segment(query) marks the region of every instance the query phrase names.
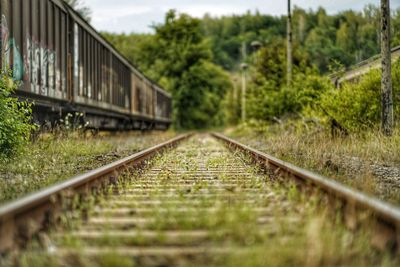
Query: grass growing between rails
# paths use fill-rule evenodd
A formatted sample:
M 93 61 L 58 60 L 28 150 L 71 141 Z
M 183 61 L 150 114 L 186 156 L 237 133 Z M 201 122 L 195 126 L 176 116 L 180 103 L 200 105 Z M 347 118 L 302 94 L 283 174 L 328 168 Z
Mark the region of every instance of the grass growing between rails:
M 112 162 L 154 145 L 171 138 L 176 134 L 172 132 L 157 132 L 141 134 L 136 132 L 131 133 L 115 134 L 109 134 L 105 136 L 89 137 L 84 137 L 76 133 L 72 133 L 65 136 L 43 135 L 38 137 L 38 140 L 32 143 L 27 143 L 22 152 L 14 157 L 4 159 L 0 161 L 0 203 L 14 199 L 77 175 Z
M 393 137 L 385 137 L 377 130 L 372 130 L 362 133 L 353 133 L 348 136 L 332 138 L 329 132 L 321 130 L 309 131 L 299 130 L 298 124 L 287 123 L 280 125 L 243 125 L 236 128 L 227 130 L 226 134 L 235 139 L 254 148 L 286 161 L 290 162 L 300 167 L 308 169 L 334 179 L 365 192 L 396 204 L 400 204 L 400 129 L 396 130 Z
M 18 256 L 19 266 L 60 266 L 216 266 L 399 266 L 398 258 L 378 252 L 372 248 L 369 241 L 371 237 L 370 226 L 366 220 L 356 232 L 349 231 L 342 223 L 341 214 L 328 210 L 327 200 L 318 192 L 303 193 L 290 183 L 281 183 L 265 174 L 260 173 L 258 167 L 248 163 L 249 159 L 239 152 L 232 154 L 221 144 L 209 137 L 199 136 L 183 143 L 176 149 L 155 159 L 148 170 L 137 174 L 132 173 L 125 182 L 120 184 L 121 195 L 110 195 L 97 202 L 88 221 L 59 233 L 50 234 L 52 249 L 50 254 L 35 246 Z M 158 251 L 175 247 L 181 249 L 170 256 L 155 256 L 125 255 L 120 251 L 127 253 L 152 247 L 156 247 Z M 84 251 L 90 247 L 100 248 L 107 252 L 99 255 L 85 255 Z M 201 254 L 188 256 L 181 251 L 201 247 L 205 249 Z M 68 247 L 73 253 L 62 256 L 57 252 Z M 93 235 L 97 230 L 98 238 Z

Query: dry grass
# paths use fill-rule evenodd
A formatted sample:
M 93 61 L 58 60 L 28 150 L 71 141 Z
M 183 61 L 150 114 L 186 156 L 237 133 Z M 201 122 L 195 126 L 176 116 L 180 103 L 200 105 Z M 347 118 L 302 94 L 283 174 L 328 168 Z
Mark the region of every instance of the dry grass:
M 152 230 L 159 231 L 159 237 L 151 241 L 137 237 L 123 242 L 119 239 L 105 234 L 105 238 L 94 241 L 96 246 L 109 246 L 118 248 L 121 244 L 132 246 L 162 246 L 165 241 L 164 231 L 173 229 L 186 230 L 206 230 L 210 232 L 210 238 L 194 244 L 211 248 L 207 257 L 184 259 L 178 254 L 166 262 L 155 257 L 148 261 L 136 261 L 131 258 L 112 253 L 91 259 L 78 253 L 61 258 L 56 255 L 41 254 L 34 247 L 29 251 L 19 256 L 20 266 L 30 266 L 31 262 L 38 266 L 60 266 L 60 262 L 66 266 L 252 266 L 398 266 L 398 259 L 377 251 L 370 245 L 371 231 L 367 221 L 355 232 L 349 231 L 342 222 L 340 211 L 336 214 L 328 210 L 326 200 L 319 192 L 305 194 L 292 184 L 273 181 L 266 175 L 259 173 L 257 166 L 247 165 L 248 157 L 236 152 L 236 159 L 229 154 L 210 152 L 221 148 L 213 141 L 202 142 L 198 139 L 192 139 L 176 150 L 155 159 L 153 167 L 162 170 L 157 177 L 157 181 L 150 183 L 148 172 L 132 175 L 124 186 L 125 189 L 156 185 L 157 190 L 147 195 L 148 199 L 179 199 L 178 203 L 165 201 L 158 205 L 153 206 L 152 212 L 142 217 L 155 218 L 154 222 L 142 229 L 138 226 L 133 228 L 137 230 Z M 228 190 L 222 194 L 217 192 L 210 182 L 194 182 L 190 191 L 184 190 L 185 186 L 178 183 L 193 177 L 177 175 L 179 170 L 204 172 L 204 166 L 207 170 L 218 169 L 228 171 L 231 165 L 245 167 L 248 177 L 241 174 L 217 174 L 216 181 L 233 183 L 236 190 Z M 71 237 L 67 229 L 64 240 L 57 246 L 74 248 L 79 251 L 87 246 L 86 241 Z M 97 205 L 103 206 L 112 205 L 112 196 L 100 200 Z M 227 254 L 212 254 L 214 248 L 225 248 L 229 249 Z M 164 186 L 174 186 L 181 194 L 169 193 Z M 133 209 L 142 207 L 140 200 L 131 200 Z M 259 213 L 253 208 L 257 206 L 267 208 L 267 214 Z M 257 223 L 258 219 L 267 216 L 273 220 L 265 223 Z M 119 200 L 129 199 L 127 195 L 113 196 Z M 249 193 L 244 189 L 252 189 L 256 191 Z M 229 203 L 226 203 L 226 194 L 229 194 Z M 183 212 L 178 209 L 183 207 L 188 209 Z M 77 228 L 87 226 L 85 222 Z M 249 203 L 241 200 L 255 200 Z M 199 203 L 193 204 L 194 198 Z
M 226 131 L 228 135 L 259 150 L 263 151 L 281 159 L 286 160 L 297 165 L 338 180 L 346 184 L 357 188 L 367 193 L 375 195 L 383 199 L 399 204 L 400 200 L 400 129 L 396 131 L 393 137 L 387 138 L 377 131 L 373 131 L 362 134 L 355 134 L 345 137 L 332 138 L 329 133 L 322 131 L 300 133 L 289 128 L 274 126 L 270 127 L 266 126 L 258 129 L 244 126 Z
M 172 132 L 156 132 L 143 134 L 135 132 L 130 133 L 118 134 L 105 134 L 95 137 L 85 137 L 75 134 L 70 134 L 66 136 L 43 135 L 25 148 L 23 153 L 15 158 L 0 162 L 0 203 L 11 200 L 26 194 L 61 181 L 94 168 L 99 167 L 144 149 L 173 137 L 176 134 Z

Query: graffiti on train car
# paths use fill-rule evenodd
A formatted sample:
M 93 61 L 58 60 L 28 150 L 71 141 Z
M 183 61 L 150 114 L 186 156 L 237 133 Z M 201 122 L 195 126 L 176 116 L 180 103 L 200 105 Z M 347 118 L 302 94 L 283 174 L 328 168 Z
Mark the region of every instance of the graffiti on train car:
M 55 88 L 55 71 L 56 58 L 56 54 L 55 52 L 51 50 L 47 50 L 48 56 L 48 84 L 49 88 L 54 90 Z
M 56 61 L 56 55 L 55 51 L 40 45 L 40 43 L 33 38 L 27 37 L 25 42 L 24 53 L 21 53 L 21 50 L 16 41 L 15 38 L 10 37 L 10 33 L 6 17 L 2 14 L 0 23 L 1 66 L 3 71 L 10 70 L 12 71 L 14 81 L 31 82 L 31 92 L 47 96 L 49 95 L 49 89 L 60 88 L 61 80 L 59 70 L 55 71 Z
M 29 65 L 30 73 L 30 77 L 29 81 L 31 82 L 31 91 L 37 93 L 39 93 L 39 87 L 40 77 L 39 79 L 40 71 L 40 51 L 38 43 L 34 41 L 29 38 L 28 37 L 26 41 L 27 47 L 27 61 Z
M 23 67 L 23 63 L 21 53 L 19 48 L 14 38 L 10 38 L 10 35 L 6 17 L 2 15 L 0 24 L 1 36 L 1 55 L 2 60 L 1 64 L 3 72 L 8 70 L 8 69 L 12 70 L 14 80 L 22 80 L 24 68 Z M 11 57 L 13 57 L 12 59 L 11 61 Z
M 31 91 L 45 96 L 49 95 L 50 90 L 55 90 L 55 80 L 56 74 L 55 70 L 56 60 L 56 53 L 52 50 L 40 45 L 40 43 L 32 38 L 27 37 L 26 42 L 26 53 L 24 56 L 24 63 L 25 75 L 24 81 L 31 81 Z
M 49 77 L 48 76 L 48 69 L 49 71 L 48 64 L 48 50 L 42 47 L 40 47 L 40 80 L 40 93 L 43 95 L 47 95 L 48 93 L 48 82 L 47 78 L 51 78 Z

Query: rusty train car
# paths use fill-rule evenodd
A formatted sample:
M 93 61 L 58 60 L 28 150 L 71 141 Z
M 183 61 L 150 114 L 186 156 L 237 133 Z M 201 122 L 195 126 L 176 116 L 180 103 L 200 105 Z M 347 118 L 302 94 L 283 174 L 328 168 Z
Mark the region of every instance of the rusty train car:
M 83 114 L 83 119 L 89 128 L 104 129 L 138 129 L 167 128 L 171 122 L 171 96 L 159 86 L 145 76 L 123 56 L 78 14 L 62 0 L 0 0 L 1 24 L 1 62 L 3 71 L 8 69 L 12 71 L 13 79 L 20 82 L 20 86 L 17 92 L 18 97 L 34 101 L 34 118 L 37 123 L 44 124 L 55 123 L 67 114 Z

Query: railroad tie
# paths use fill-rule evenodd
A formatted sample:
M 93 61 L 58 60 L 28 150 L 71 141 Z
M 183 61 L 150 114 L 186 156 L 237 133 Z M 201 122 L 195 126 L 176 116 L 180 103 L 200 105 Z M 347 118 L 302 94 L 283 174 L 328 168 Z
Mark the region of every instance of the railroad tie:
M 243 155 L 236 155 L 210 135 L 196 135 L 172 150 L 155 159 L 152 167 L 127 181 L 117 195 L 113 194 L 106 197 L 94 207 L 88 220 L 71 229 L 51 235 L 51 241 L 56 252 L 66 257 L 70 255 L 86 255 L 94 259 L 107 255 L 130 258 L 139 266 L 196 266 L 210 262 L 216 262 L 225 255 L 237 253 L 252 246 L 268 242 L 269 237 L 285 232 L 282 238 L 296 231 L 296 226 L 301 224 L 304 216 L 291 204 L 284 193 L 270 186 L 267 176 L 258 173 L 255 166 L 247 162 Z

